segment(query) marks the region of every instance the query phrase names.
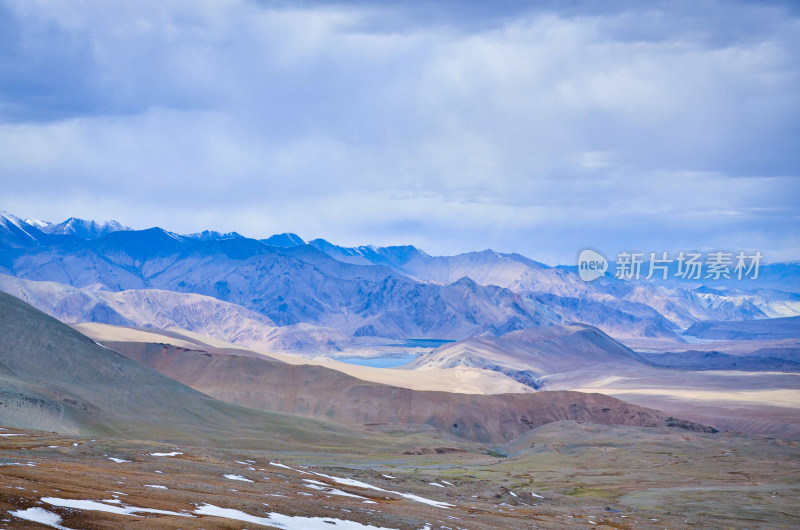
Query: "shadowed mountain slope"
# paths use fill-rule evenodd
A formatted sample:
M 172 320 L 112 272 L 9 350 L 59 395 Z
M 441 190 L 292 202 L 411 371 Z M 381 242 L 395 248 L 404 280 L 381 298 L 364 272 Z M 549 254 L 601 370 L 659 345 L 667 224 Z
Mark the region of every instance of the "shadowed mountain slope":
M 96 322 L 117 325 L 163 328 L 178 327 L 230 342 L 257 343 L 275 330 L 275 325 L 268 317 L 211 297 L 189 293 L 179 293 L 161 290 L 130 290 L 114 293 L 103 291 L 83 290 L 54 282 L 40 282 L 24 280 L 0 273 L 0 290 L 18 298 L 65 323 Z
M 267 317 L 238 305 L 225 302 L 213 297 L 189 293 L 179 293 L 156 289 L 128 290 L 115 293 L 80 289 L 54 282 L 37 282 L 0 274 L 0 290 L 16 297 L 67 324 L 94 322 L 122 326 L 143 327 L 160 329 L 179 328 L 217 339 L 245 346 L 265 348 L 278 351 L 318 353 L 341 350 L 352 344 L 352 339 L 337 330 L 304 323 L 278 327 Z
M 370 435 L 318 421 L 248 409 L 215 400 L 105 347 L 10 295 L 0 292 L 0 423 L 9 426 L 73 433 L 188 442 L 201 445 L 257 446 L 267 444 L 275 447 L 323 442 L 333 446 L 346 446 L 352 443 L 372 444 Z

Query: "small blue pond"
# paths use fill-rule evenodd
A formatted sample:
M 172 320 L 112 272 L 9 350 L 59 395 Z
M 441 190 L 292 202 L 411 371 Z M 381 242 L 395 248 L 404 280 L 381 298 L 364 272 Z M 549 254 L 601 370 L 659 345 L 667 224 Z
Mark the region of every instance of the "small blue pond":
M 392 368 L 402 366 L 409 363 L 418 357 L 418 354 L 395 354 L 376 357 L 336 357 L 336 360 L 347 363 L 356 365 L 383 368 Z
M 415 360 L 421 353 L 398 353 L 396 354 L 390 354 L 374 357 L 359 357 L 355 356 L 347 357 L 336 357 L 336 360 L 347 363 L 356 365 L 383 368 L 391 368 L 403 366 Z M 379 344 L 379 346 L 389 346 L 413 349 L 426 349 L 426 351 L 454 341 L 450 340 L 428 339 L 405 339 L 400 341 L 384 344 Z
M 431 339 L 404 339 L 398 343 L 390 344 L 396 346 L 410 348 L 436 348 L 444 344 L 450 343 L 455 341 L 451 340 Z

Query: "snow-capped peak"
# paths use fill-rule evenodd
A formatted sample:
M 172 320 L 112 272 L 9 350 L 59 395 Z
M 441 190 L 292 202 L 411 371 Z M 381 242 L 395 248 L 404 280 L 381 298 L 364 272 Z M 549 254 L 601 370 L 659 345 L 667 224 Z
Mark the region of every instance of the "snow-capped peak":
M 292 247 L 305 245 L 306 241 L 296 234 L 292 233 L 284 233 L 280 234 L 276 234 L 266 239 L 260 240 L 264 243 L 268 245 L 280 247 Z
M 10 237 L 10 241 L 13 241 L 12 246 L 22 246 L 24 247 L 39 244 L 36 235 L 36 227 L 27 223 L 18 217 L 3 210 L 0 214 L 0 233 L 5 233 Z
M 13 223 L 13 224 L 17 225 L 24 222 L 23 220 L 18 217 L 4 210 L 5 211 L 0 211 L 0 218 L 2 218 Z
M 32 225 L 29 224 L 25 221 L 18 217 L 3 210 L 0 214 L 0 218 L 3 224 L 8 228 L 9 224 L 22 231 L 29 235 L 26 229 L 30 229 Z
M 79 237 L 85 239 L 93 239 L 114 232 L 131 230 L 131 228 L 122 225 L 117 221 L 113 220 L 100 222 L 92 220 L 87 220 L 71 217 L 65 221 L 56 225 L 50 224 L 40 228 L 46 232 L 58 235 L 69 235 Z
M 211 230 L 203 230 L 205 231 L 189 234 L 185 234 L 184 237 L 204 241 L 223 240 L 243 238 L 244 236 L 236 232 L 231 232 L 223 233 Z
M 41 229 L 42 228 L 47 227 L 52 225 L 52 223 L 34 218 L 29 217 L 24 220 L 25 223 L 30 225 Z

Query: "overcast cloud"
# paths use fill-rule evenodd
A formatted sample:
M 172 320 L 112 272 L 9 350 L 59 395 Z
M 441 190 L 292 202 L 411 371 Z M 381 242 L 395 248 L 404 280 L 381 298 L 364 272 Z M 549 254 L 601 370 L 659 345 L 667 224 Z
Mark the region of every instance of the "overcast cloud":
M 157 225 L 183 233 L 209 228 L 261 237 L 286 230 L 343 244 L 414 244 L 436 255 L 486 248 L 519 252 L 543 261 L 572 263 L 579 249 L 588 245 L 607 252 L 725 248 L 763 249 L 783 259 L 800 259 L 800 14 L 791 4 L 755 2 L 583 3 L 544 2 L 531 9 L 526 2 L 341 2 L 274 3 L 236 0 L 20 1 L 0 2 L 0 209 L 57 222 L 67 217 L 113 218 L 139 229 Z

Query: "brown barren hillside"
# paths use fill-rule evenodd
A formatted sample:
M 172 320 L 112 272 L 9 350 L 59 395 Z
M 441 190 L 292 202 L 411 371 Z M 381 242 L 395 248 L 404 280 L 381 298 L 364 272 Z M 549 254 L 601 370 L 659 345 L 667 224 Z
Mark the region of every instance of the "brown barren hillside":
M 62 433 L 190 442 L 197 445 L 224 445 L 229 447 L 280 446 L 302 447 L 306 444 L 323 442 L 329 446 L 350 447 L 355 443 L 365 446 L 390 443 L 367 433 L 322 421 L 249 409 L 216 400 L 101 345 L 73 329 L 16 298 L 0 292 L 0 426 L 56 431 Z
M 612 425 L 663 426 L 669 423 L 665 414 L 654 410 L 638 407 L 605 395 L 564 391 L 516 394 L 474 395 L 412 390 L 363 381 L 324 367 L 303 365 L 291 365 L 264 358 L 203 352 L 162 344 L 108 342 L 108 346 L 123 354 L 197 390 L 221 400 L 258 409 L 310 416 L 348 424 L 426 424 L 463 439 L 480 442 L 505 442 L 546 423 L 564 420 L 573 420 Z M 703 429 L 699 426 L 683 424 L 688 428 Z

